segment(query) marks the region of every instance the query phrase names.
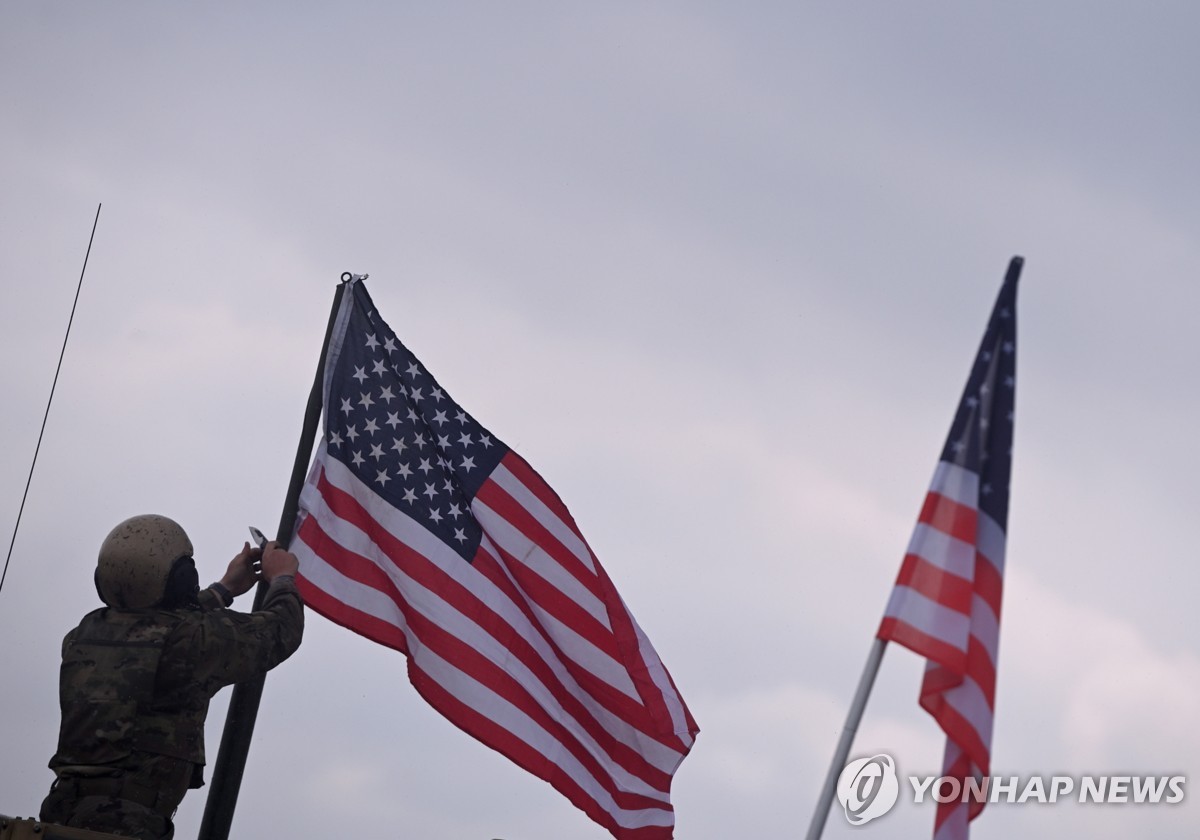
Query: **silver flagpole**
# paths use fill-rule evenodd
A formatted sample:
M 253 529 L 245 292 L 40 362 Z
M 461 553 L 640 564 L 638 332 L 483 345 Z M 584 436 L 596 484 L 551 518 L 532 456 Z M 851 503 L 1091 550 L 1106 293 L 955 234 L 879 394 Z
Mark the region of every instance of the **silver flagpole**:
M 887 642 L 876 637 L 872 646 L 845 723 L 805 840 L 818 840 L 821 836 L 836 790 L 837 780 L 846 763 L 850 750 L 878 671 Z

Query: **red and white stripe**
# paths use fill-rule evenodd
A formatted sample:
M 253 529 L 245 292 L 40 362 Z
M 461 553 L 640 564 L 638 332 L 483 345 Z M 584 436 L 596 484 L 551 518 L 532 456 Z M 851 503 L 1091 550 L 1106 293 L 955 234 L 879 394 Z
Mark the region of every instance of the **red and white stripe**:
M 905 646 L 928 659 L 919 702 L 937 721 L 948 737 L 942 775 L 964 778 L 989 775 L 1005 547 L 1005 530 L 978 506 L 979 482 L 977 474 L 947 462 L 939 463 L 877 635 Z M 935 824 L 935 840 L 966 840 L 967 822 L 982 810 L 983 803 L 940 803 Z
M 400 509 L 396 509 L 322 450 L 301 496 L 301 518 L 292 547 L 301 562 L 300 587 L 307 604 L 336 622 L 407 655 L 410 681 L 425 699 L 453 723 L 552 785 L 619 839 L 656 840 L 673 836 L 674 812 L 668 796 L 672 775 L 692 744 L 697 727 L 652 646 L 634 620 L 559 499 L 517 454 L 509 452 L 473 499 L 472 510 L 485 535 L 471 564 Z

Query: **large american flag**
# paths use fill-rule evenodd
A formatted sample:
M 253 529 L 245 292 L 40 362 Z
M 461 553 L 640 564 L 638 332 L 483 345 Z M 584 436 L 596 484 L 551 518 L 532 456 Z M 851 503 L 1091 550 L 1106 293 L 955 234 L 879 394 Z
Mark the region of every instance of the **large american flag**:
M 427 701 L 454 724 L 550 784 L 619 839 L 654 840 L 673 836 L 674 812 L 668 795 L 673 773 L 690 749 L 698 728 L 658 656 L 588 546 L 564 504 L 533 469 L 457 404 L 380 318 L 359 276 L 348 281 L 333 326 L 325 363 L 323 438 L 301 495 L 300 517 L 291 547 L 300 559 L 300 589 L 307 605 L 336 622 L 407 655 L 409 680 Z
M 901 644 L 928 658 L 919 701 L 947 734 L 942 775 L 963 779 L 989 776 L 1014 421 L 1016 338 L 1016 290 L 1023 259 L 1016 257 L 1011 262 L 973 366 L 877 636 Z M 969 822 L 983 809 L 983 803 L 939 803 L 934 832 L 934 840 L 966 840 Z

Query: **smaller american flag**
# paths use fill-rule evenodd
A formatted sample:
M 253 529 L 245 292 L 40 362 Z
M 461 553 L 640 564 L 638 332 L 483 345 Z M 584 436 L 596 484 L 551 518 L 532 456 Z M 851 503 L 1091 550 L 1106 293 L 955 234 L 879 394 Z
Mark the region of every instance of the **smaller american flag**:
M 936 719 L 947 736 L 942 775 L 961 779 L 989 776 L 1014 422 L 1016 359 L 1016 291 L 1023 260 L 1016 256 L 1011 261 L 889 601 L 877 637 L 904 645 L 927 659 L 919 704 Z M 934 832 L 934 840 L 967 840 L 968 822 L 982 811 L 983 803 L 939 803 Z
M 359 277 L 345 288 L 325 359 L 324 434 L 300 500 L 300 518 L 291 547 L 301 561 L 299 584 L 306 604 L 334 621 L 407 655 L 410 680 L 421 695 L 451 722 L 550 784 L 621 840 L 658 840 L 673 836 L 674 812 L 668 795 L 673 774 L 699 731 L 663 664 L 583 538 L 565 505 L 533 469 L 454 401 L 380 317 Z

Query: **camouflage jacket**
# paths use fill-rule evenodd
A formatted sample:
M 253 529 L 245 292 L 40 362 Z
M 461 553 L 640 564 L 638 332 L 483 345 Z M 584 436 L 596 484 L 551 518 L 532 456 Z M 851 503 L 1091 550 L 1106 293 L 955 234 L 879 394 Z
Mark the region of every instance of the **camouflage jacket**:
M 224 609 L 213 591 L 203 590 L 198 607 L 170 610 L 123 611 L 105 607 L 91 612 L 64 638 L 60 679 L 61 724 L 58 749 L 48 765 L 60 776 L 124 775 L 162 779 L 163 770 L 189 788 L 203 785 L 204 745 L 203 728 L 210 698 L 222 687 L 258 677 L 291 655 L 302 641 L 303 608 L 292 577 L 280 577 L 272 583 L 261 610 L 249 614 Z

